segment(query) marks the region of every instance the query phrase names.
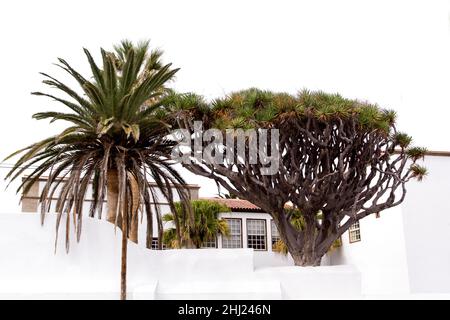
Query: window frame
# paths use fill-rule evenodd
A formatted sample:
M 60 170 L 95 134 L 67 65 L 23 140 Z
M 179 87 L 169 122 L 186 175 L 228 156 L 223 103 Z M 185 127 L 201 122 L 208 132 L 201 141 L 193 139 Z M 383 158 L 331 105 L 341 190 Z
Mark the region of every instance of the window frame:
M 222 219 L 226 220 L 228 224 L 228 220 L 239 220 L 240 226 L 240 247 L 234 247 L 230 248 L 228 247 L 224 247 L 224 240 L 226 240 L 227 236 L 222 235 L 221 248 L 222 249 L 242 249 L 243 247 L 243 223 L 242 218 L 224 218 Z M 232 236 L 231 234 L 230 236 Z
M 214 247 L 204 246 L 204 243 L 201 247 L 201 249 L 217 249 L 218 247 L 218 242 L 217 235 L 214 235 L 212 239 L 211 238 L 211 243 L 213 239 L 215 244 L 215 246 Z
M 350 226 L 348 230 L 349 238 L 349 243 L 356 243 L 361 241 L 361 228 L 359 220 L 350 225 Z M 354 239 L 352 240 L 352 232 L 358 232 L 359 236 L 357 240 L 355 235 Z M 357 224 L 359 226 L 356 228 L 352 227 Z
M 273 251 L 275 243 L 279 241 L 280 240 L 281 240 L 280 234 L 278 228 L 277 228 L 273 219 L 270 220 L 271 236 L 271 241 L 272 251 Z M 274 227 L 278 234 L 277 238 L 279 239 L 274 243 L 273 240 L 274 238 L 273 233 L 273 229 Z
M 162 248 L 160 249 L 158 247 L 158 239 L 159 241 L 158 237 L 152 237 L 152 241 L 151 250 L 165 250 L 168 248 L 166 246 L 163 241 L 162 245 Z M 156 247 L 153 246 L 154 243 L 156 243 Z
M 256 251 L 268 251 L 267 240 L 268 240 L 267 229 L 267 219 L 249 218 L 247 218 L 246 221 L 246 233 L 247 247 Z M 248 246 L 249 231 L 249 222 L 251 221 L 263 221 L 264 223 L 264 238 L 265 236 L 264 245 L 265 249 L 256 249 Z

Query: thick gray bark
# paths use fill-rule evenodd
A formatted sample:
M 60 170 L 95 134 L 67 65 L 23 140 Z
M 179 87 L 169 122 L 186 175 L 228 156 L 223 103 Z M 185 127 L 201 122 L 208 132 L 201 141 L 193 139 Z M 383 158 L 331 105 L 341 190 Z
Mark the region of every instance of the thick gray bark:
M 232 163 L 212 164 L 206 161 L 185 163 L 184 166 L 193 173 L 213 179 L 230 193 L 242 199 L 246 199 L 272 215 L 282 238 L 297 265 L 317 265 L 336 239 L 340 237 L 353 223 L 369 215 L 398 205 L 404 200 L 406 193 L 405 185 L 414 175 L 408 163 L 415 163 L 416 159 L 409 157 L 403 147 L 397 151 L 397 142 L 380 130 L 361 130 L 357 118 L 340 119 L 324 121 L 311 117 L 288 117 L 271 125 L 279 130 L 280 138 L 278 146 L 281 158 L 278 172 L 272 175 L 262 175 L 260 163 L 252 164 L 247 161 L 243 163 L 236 160 Z M 291 203 L 293 208 L 300 211 L 305 220 L 305 228 L 298 230 L 291 225 L 291 213 L 286 208 L 286 203 Z M 191 118 L 187 115 L 178 125 L 189 130 L 193 130 Z M 321 219 L 316 218 L 320 211 Z M 246 155 L 249 150 L 247 144 Z

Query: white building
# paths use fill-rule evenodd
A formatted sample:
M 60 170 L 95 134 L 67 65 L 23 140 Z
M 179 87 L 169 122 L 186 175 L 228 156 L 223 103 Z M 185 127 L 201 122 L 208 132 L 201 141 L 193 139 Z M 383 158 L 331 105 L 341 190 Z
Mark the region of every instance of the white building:
M 342 246 L 328 254 L 322 261 L 322 265 L 353 265 L 360 270 L 362 278 L 362 291 L 366 294 L 443 293 L 450 293 L 450 201 L 446 201 L 450 194 L 450 152 L 429 152 L 424 163 L 430 174 L 421 182 L 409 182 L 407 198 L 402 205 L 365 218 L 342 236 Z M 279 238 L 271 217 L 256 206 L 245 200 L 233 199 L 209 198 L 227 205 L 232 211 L 219 215 L 228 221 L 231 233 L 229 237 L 218 236 L 205 247 L 244 249 L 253 249 L 258 266 L 270 266 L 293 265 L 292 259 L 281 255 L 272 251 L 272 246 Z M 38 210 L 37 201 L 39 192 L 46 179 L 42 179 L 24 198 L 21 211 L 35 212 Z M 191 198 L 198 199 L 198 185 L 189 185 Z M 153 205 L 159 205 L 163 213 L 169 212 L 168 204 L 162 201 Z M 140 232 L 140 240 L 143 244 L 145 232 Z M 158 247 L 155 233 L 154 240 L 154 248 Z M 86 210 L 89 205 L 89 199 L 87 199 Z
M 218 234 L 216 238 L 205 244 L 205 248 L 244 249 L 255 249 L 256 255 L 263 263 L 271 265 L 282 265 L 286 263 L 291 264 L 292 260 L 288 257 L 278 257 L 274 255 L 265 253 L 272 253 L 272 246 L 279 238 L 278 233 L 270 215 L 264 212 L 258 207 L 246 200 L 236 199 L 208 198 L 203 198 L 213 201 L 219 202 L 227 206 L 232 211 L 221 213 L 218 217 L 226 219 L 231 233 L 229 237 L 223 237 Z M 27 194 L 23 195 L 21 206 L 22 212 L 39 212 L 40 208 L 39 203 L 39 196 L 46 183 L 46 177 L 43 177 L 32 186 Z M 161 214 L 169 213 L 171 209 L 161 193 L 157 195 L 159 201 L 151 203 L 154 206 L 159 206 Z M 199 186 L 191 184 L 187 186 L 192 200 L 199 199 Z M 157 249 L 158 245 L 156 217 L 153 218 L 154 222 L 152 248 Z M 140 224 L 139 243 L 145 243 L 145 216 L 144 221 Z M 92 199 L 88 196 L 83 207 L 83 213 L 88 213 Z M 52 200 L 50 212 L 54 212 L 57 197 Z M 164 228 L 172 227 L 170 223 L 165 223 Z M 174 189 L 175 201 L 179 200 L 177 194 Z M 89 188 L 86 195 L 90 195 L 92 193 Z M 106 201 L 103 210 L 106 213 Z
M 420 182 L 413 180 L 407 185 L 407 195 L 405 201 L 399 206 L 362 219 L 341 237 L 342 246 L 328 254 L 322 261 L 322 265 L 353 265 L 360 270 L 362 278 L 362 292 L 369 295 L 388 294 L 400 294 L 450 293 L 450 152 L 428 152 L 424 162 L 429 172 L 426 178 Z M 243 247 L 248 247 L 248 223 L 254 224 L 255 219 L 261 219 L 265 221 L 266 233 L 262 236 L 271 241 L 275 240 L 272 236 L 277 234 L 272 225 L 270 216 L 264 213 L 259 213 L 254 209 L 243 212 L 234 212 L 223 216 L 242 219 L 242 235 L 244 240 Z M 267 251 L 272 252 L 271 245 L 267 245 Z M 293 263 L 289 258 L 288 263 Z
M 401 294 L 450 293 L 450 152 L 434 152 L 427 153 L 424 163 L 430 174 L 421 182 L 413 180 L 407 185 L 407 195 L 405 201 L 399 206 L 362 219 L 341 237 L 342 246 L 328 254 L 322 261 L 322 265 L 355 265 L 362 273 L 362 291 L 367 294 Z M 221 199 L 234 211 L 221 216 L 225 218 L 231 218 L 236 230 L 241 230 L 242 248 L 254 248 L 262 258 L 262 252 L 272 253 L 272 244 L 278 237 L 270 215 L 260 212 L 257 207 L 241 200 Z M 218 247 L 225 247 L 221 244 L 219 236 Z M 292 264 L 292 259 L 287 259 L 286 263 Z M 256 229 L 257 235 L 249 234 L 249 229 L 254 234 Z M 276 263 L 276 259 L 271 258 L 272 263 Z
M 390 293 L 403 293 L 408 292 L 416 294 L 429 293 L 450 293 L 450 152 L 429 152 L 425 159 L 424 163 L 430 173 L 422 182 L 412 181 L 407 185 L 407 195 L 405 200 L 400 206 L 381 212 L 378 218 L 374 216 L 370 216 L 360 221 L 360 241 L 350 242 L 351 237 L 347 234 L 343 234 L 343 246 L 331 255 L 331 264 L 353 264 L 361 271 L 363 291 L 373 294 Z

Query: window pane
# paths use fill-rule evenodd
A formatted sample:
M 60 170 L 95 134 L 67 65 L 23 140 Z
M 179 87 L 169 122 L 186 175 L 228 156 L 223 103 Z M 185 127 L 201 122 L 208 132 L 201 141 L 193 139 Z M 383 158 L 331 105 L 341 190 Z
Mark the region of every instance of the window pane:
M 277 241 L 281 240 L 280 239 L 279 233 L 274 221 L 272 219 L 271 222 L 271 239 L 272 247 L 273 249 Z
M 153 250 L 158 250 L 158 239 L 157 237 L 153 237 L 152 240 L 152 244 L 151 246 Z M 163 242 L 162 247 L 163 250 L 166 249 L 165 245 Z
M 359 221 L 357 221 L 350 226 L 349 231 L 349 239 L 350 243 L 361 241 L 361 234 Z
M 239 219 L 224 219 L 227 221 L 229 228 L 230 232 L 230 236 L 227 237 L 223 237 L 222 243 L 222 247 L 225 248 L 242 248 L 241 238 L 242 234 L 241 225 L 241 220 Z
M 252 248 L 256 250 L 266 250 L 266 220 L 257 220 L 247 219 L 247 247 Z
M 211 238 L 207 240 L 203 243 L 202 248 L 215 248 L 217 247 L 216 242 L 216 237 L 211 237 Z

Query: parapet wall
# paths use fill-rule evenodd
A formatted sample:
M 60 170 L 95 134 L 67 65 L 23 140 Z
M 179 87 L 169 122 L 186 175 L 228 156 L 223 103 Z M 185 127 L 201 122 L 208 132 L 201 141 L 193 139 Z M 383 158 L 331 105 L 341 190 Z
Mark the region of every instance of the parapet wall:
M 360 272 L 348 266 L 330 266 L 311 268 L 305 268 L 290 266 L 255 266 L 254 253 L 251 249 L 216 249 L 150 250 L 129 242 L 128 253 L 128 284 L 129 298 L 142 299 L 262 299 L 359 298 L 361 293 Z M 0 214 L 0 249 L 3 257 L 0 266 L 0 298 L 105 299 L 115 299 L 119 297 L 120 271 L 120 231 L 107 222 L 89 218 L 84 218 L 81 242 L 77 244 L 71 231 L 70 253 L 66 254 L 64 245 L 65 223 L 61 223 L 57 250 L 54 254 L 55 232 L 55 215 L 48 216 L 42 228 L 37 214 Z

